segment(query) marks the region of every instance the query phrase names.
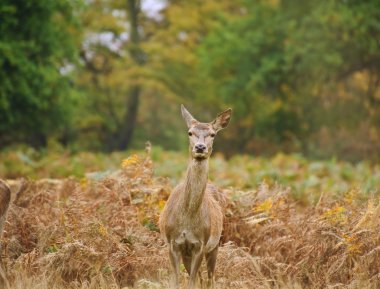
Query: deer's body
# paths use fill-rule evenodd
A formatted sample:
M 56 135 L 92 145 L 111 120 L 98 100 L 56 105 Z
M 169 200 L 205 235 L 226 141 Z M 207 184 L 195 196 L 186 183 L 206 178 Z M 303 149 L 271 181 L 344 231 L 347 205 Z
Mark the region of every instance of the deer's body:
M 178 277 L 181 258 L 187 271 L 190 276 L 189 288 L 194 288 L 196 285 L 196 278 L 202 261 L 204 257 L 206 258 L 208 273 L 208 283 L 210 287 L 214 287 L 214 275 L 218 246 L 222 231 L 223 223 L 223 212 L 224 200 L 215 186 L 208 182 L 208 161 L 212 151 L 212 140 L 218 130 L 225 127 L 228 123 L 231 113 L 230 109 L 217 117 L 221 118 L 225 116 L 224 123 L 199 123 L 182 107 L 182 112 L 189 127 L 190 143 L 190 159 L 186 175 L 185 180 L 176 187 L 171 194 L 161 215 L 160 220 L 160 230 L 169 248 L 169 255 L 173 271 L 172 286 L 179 289 L 179 284 Z
M 168 244 L 172 241 L 179 245 L 182 257 L 190 257 L 191 249 L 194 245 L 202 246 L 203 250 L 205 254 L 210 253 L 218 245 L 222 230 L 223 223 L 222 202 L 222 197 L 218 196 L 219 192 L 215 186 L 208 182 L 207 177 L 208 165 L 206 160 L 200 163 L 194 162 L 190 163 L 185 181 L 177 186 L 173 191 L 161 216 L 161 225 L 160 229 Z
M 7 211 L 9 206 L 11 197 L 11 193 L 9 188 L 4 182 L 0 180 L 0 253 L 1 254 L 2 241 L 1 239 L 3 231 L 3 228 L 6 218 Z M 1 255 L 0 255 L 0 259 L 1 259 Z

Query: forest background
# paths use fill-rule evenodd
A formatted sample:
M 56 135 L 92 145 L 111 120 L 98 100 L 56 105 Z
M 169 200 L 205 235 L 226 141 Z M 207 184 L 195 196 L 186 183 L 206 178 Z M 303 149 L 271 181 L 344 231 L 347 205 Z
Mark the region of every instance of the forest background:
M 337 158 L 355 162 L 364 159 L 377 162 L 380 158 L 380 2 L 375 0 L 351 0 L 303 1 L 297 0 L 239 1 L 119 0 L 2 0 L 0 6 L 0 149 L 27 145 L 39 149 L 59 146 L 74 152 L 87 150 L 108 152 L 135 148 L 142 149 L 146 140 L 167 150 L 181 150 L 187 146 L 187 135 L 180 117 L 179 103 L 184 103 L 197 118 L 204 121 L 211 121 L 219 111 L 228 107 L 233 108 L 233 120 L 229 129 L 218 138 L 216 149 L 228 156 L 238 153 L 270 155 L 280 152 L 289 153 L 297 152 L 311 158 Z

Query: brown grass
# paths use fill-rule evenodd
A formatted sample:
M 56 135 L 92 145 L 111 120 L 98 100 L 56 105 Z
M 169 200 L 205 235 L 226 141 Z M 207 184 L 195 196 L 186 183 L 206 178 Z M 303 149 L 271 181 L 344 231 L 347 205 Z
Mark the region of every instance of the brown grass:
M 3 262 L 0 272 L 1 288 L 167 288 L 169 272 L 166 249 L 157 231 L 158 216 L 171 190 L 168 180 L 153 176 L 152 164 L 149 158 L 134 156 L 124 161 L 122 170 L 99 181 L 67 179 L 61 181 L 53 180 L 27 181 L 19 180 L 11 183 L 14 202 L 10 209 L 3 239 Z M 299 205 L 291 197 L 290 190 L 264 183 L 254 191 L 237 191 L 230 189 L 225 191 L 229 199 L 224 227 L 224 232 L 217 265 L 217 288 L 380 288 L 380 234 L 380 207 L 372 199 L 366 204 L 356 202 L 355 191 L 349 191 L 340 202 L 330 200 L 327 195 L 321 197 L 317 205 L 305 207 Z

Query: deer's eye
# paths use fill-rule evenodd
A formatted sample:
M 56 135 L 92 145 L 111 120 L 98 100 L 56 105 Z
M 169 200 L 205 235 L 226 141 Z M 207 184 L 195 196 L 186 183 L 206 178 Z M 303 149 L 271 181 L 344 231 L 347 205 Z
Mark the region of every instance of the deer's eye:
M 211 137 L 214 138 L 215 137 L 215 133 L 210 134 Z
M 188 135 L 191 136 L 193 135 L 192 132 L 188 132 Z

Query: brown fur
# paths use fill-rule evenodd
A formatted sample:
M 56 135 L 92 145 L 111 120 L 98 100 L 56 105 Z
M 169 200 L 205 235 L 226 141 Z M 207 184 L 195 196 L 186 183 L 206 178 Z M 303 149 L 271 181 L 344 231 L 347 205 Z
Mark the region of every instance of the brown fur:
M 10 201 L 11 197 L 11 193 L 9 188 L 4 182 L 0 180 L 0 259 L 1 257 L 1 239 L 3 231 L 3 227 L 6 219 L 6 216 Z
M 218 130 L 227 126 L 230 117 L 231 111 L 229 110 L 219 115 L 217 119 L 211 123 L 200 123 L 193 118 L 187 110 L 182 107 L 182 114 L 189 128 L 190 144 L 189 148 L 191 157 L 186 175 L 185 180 L 176 187 L 171 194 L 161 215 L 159 224 L 161 233 L 169 248 L 169 255 L 173 271 L 172 280 L 172 287 L 179 288 L 179 283 L 178 279 L 179 271 L 179 265 L 181 258 L 190 277 L 189 288 L 194 288 L 196 285 L 196 279 L 200 265 L 204 256 L 206 258 L 208 273 L 208 283 L 209 287 L 214 287 L 214 275 L 218 246 L 222 231 L 223 223 L 223 209 L 225 200 L 216 187 L 208 182 L 208 160 L 212 151 L 213 138 Z M 200 154 L 196 148 L 199 144 L 203 145 L 204 149 Z

